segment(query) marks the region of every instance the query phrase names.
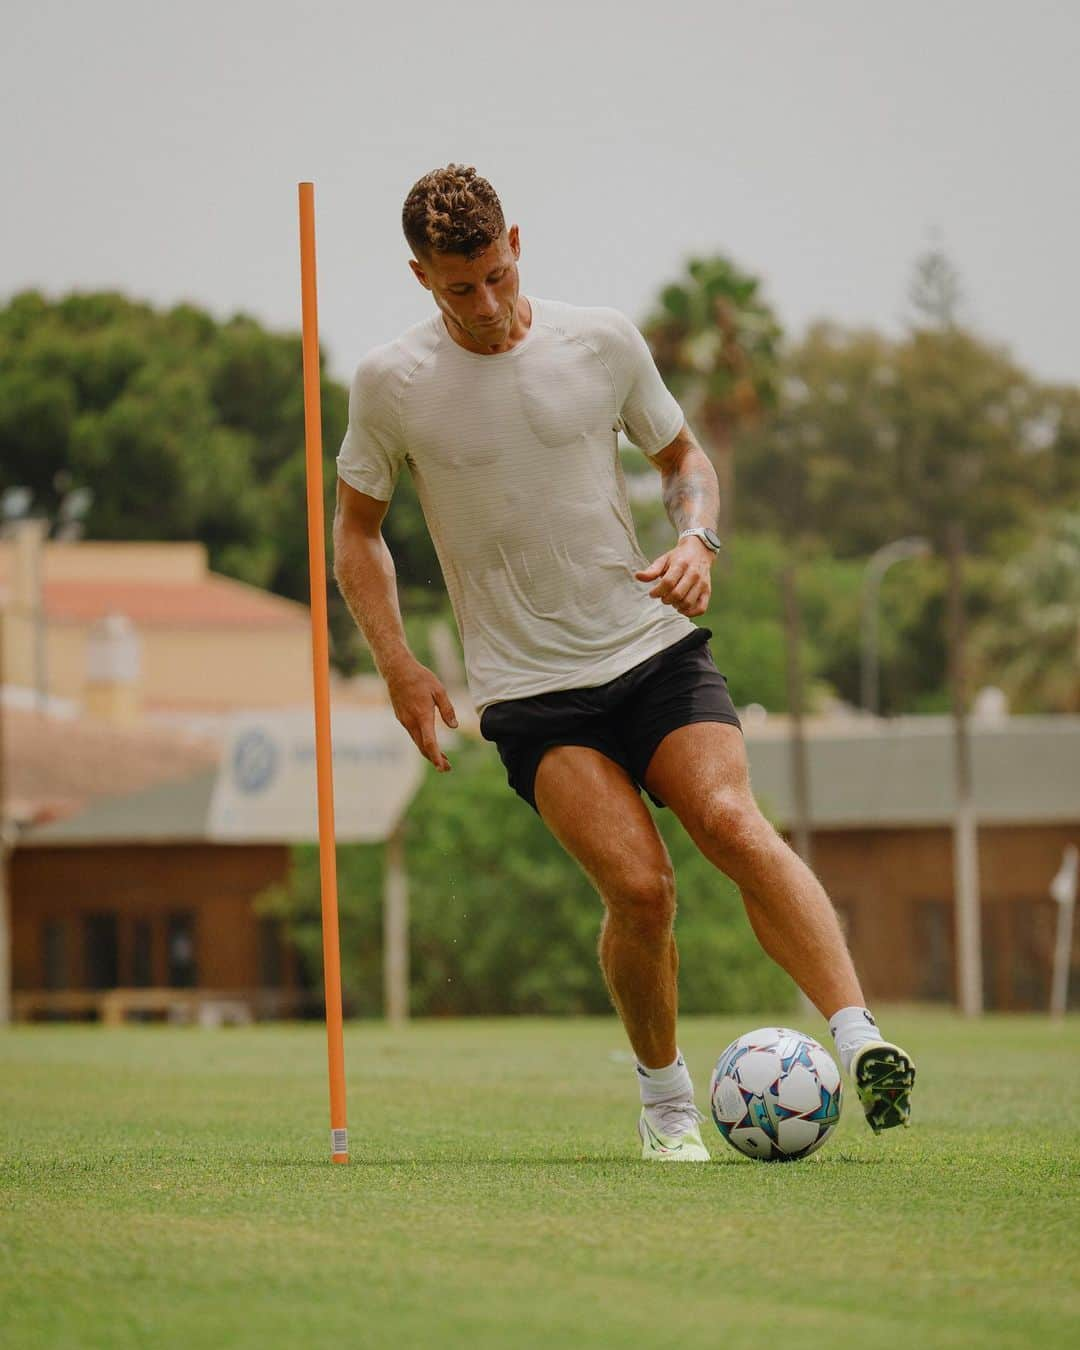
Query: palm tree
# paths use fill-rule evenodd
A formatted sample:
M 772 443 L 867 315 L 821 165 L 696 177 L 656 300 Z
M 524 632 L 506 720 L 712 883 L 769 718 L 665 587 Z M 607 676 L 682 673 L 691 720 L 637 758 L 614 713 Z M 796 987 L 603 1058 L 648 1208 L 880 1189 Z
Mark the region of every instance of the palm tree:
M 648 317 L 643 329 L 661 374 L 698 431 L 720 481 L 720 532 L 729 535 L 734 517 L 734 438 L 739 429 L 756 421 L 763 410 L 774 402 L 778 376 L 778 350 L 782 329 L 772 309 L 760 295 L 761 280 L 742 271 L 729 258 L 719 255 L 688 261 L 686 277 L 663 288 L 657 309 Z

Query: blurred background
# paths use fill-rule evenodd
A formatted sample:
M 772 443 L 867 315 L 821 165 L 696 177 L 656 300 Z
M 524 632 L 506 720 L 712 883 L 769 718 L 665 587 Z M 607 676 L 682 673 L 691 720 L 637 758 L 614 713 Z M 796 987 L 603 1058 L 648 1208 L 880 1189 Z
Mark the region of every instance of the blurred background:
M 621 5 L 552 3 L 526 14 L 477 5 L 191 4 L 178 11 L 108 1 L 76 12 L 47 0 L 9 19 L 0 65 L 8 182 L 0 276 L 0 1018 L 188 1019 L 210 1024 L 321 1012 L 319 892 L 310 756 L 293 732 L 311 689 L 295 182 L 316 181 L 327 518 L 352 369 L 363 353 L 429 313 L 430 300 L 408 274 L 399 207 L 417 176 L 450 160 L 477 165 L 522 231 L 525 293 L 624 309 L 639 325 L 721 477 L 726 546 L 706 623 L 744 722 L 758 797 L 832 893 L 871 998 L 1060 1013 L 1069 1003 L 1080 806 L 1080 358 L 1077 178 L 1070 165 L 1080 21 L 1069 3 L 856 5 L 687 3 L 637 15 Z M 385 1016 L 607 1011 L 595 957 L 599 901 L 531 812 L 506 788 L 498 758 L 467 717 L 450 750 L 453 775 L 423 774 L 393 728 L 365 645 L 330 587 L 336 754 L 360 767 L 385 810 L 344 788 L 337 805 L 346 1011 Z M 794 989 L 753 942 L 736 893 L 659 812 L 679 877 L 683 1009 L 742 1012 L 794 1003 Z M 411 645 L 469 708 L 449 605 L 414 491 L 403 479 L 386 523 Z M 644 551 L 654 557 L 672 541 L 655 473 L 630 445 L 622 461 Z

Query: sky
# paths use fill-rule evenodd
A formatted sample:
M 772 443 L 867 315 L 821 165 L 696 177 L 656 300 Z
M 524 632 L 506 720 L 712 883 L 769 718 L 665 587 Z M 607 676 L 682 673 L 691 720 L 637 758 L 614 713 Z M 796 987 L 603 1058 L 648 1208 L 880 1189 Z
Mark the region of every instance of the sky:
M 654 3 L 553 0 L 498 5 L 257 0 L 71 4 L 40 0 L 8 8 L 0 54 L 0 144 L 6 189 L 0 217 L 0 300 L 18 291 L 115 288 L 162 305 L 191 300 L 223 318 L 240 310 L 279 330 L 299 328 L 296 182 L 315 181 L 321 336 L 332 371 L 346 378 L 364 352 L 430 313 L 430 300 L 408 272 L 399 209 L 411 183 L 430 168 L 453 161 L 477 165 L 523 232 L 522 285 L 528 295 L 619 307 L 640 323 L 658 291 L 695 254 L 721 250 L 764 279 L 767 295 L 793 337 L 816 317 L 900 332 L 913 259 L 938 238 L 962 275 L 966 321 L 1044 380 L 1080 380 L 1080 177 L 1075 168 L 1080 116 L 1080 6 L 1073 0 L 958 0 Z

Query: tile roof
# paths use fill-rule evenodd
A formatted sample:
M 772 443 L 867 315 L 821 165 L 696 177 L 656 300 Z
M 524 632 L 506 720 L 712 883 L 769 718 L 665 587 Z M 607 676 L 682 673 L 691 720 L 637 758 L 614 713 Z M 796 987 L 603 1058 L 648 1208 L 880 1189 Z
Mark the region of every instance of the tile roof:
M 952 738 L 947 718 L 913 718 L 881 723 L 858 734 L 820 731 L 807 741 L 814 829 L 948 827 L 952 822 Z M 1002 726 L 971 728 L 977 816 L 981 825 L 1035 825 L 1080 822 L 1080 716 L 1014 717 Z M 209 804 L 216 774 L 205 768 L 180 782 L 164 783 L 125 797 L 96 802 L 82 814 L 25 832 L 18 844 L 30 847 L 207 840 Z M 791 826 L 790 746 L 786 738 L 746 736 L 756 793 L 773 820 L 781 827 Z
M 7 815 L 19 822 L 54 820 L 77 813 L 105 796 L 125 797 L 160 783 L 189 777 L 216 764 L 220 753 L 215 742 L 152 727 L 125 728 L 87 718 L 54 716 L 3 707 L 3 781 Z
M 948 717 L 908 717 L 837 730 L 820 723 L 807 737 L 811 823 L 818 828 L 852 828 L 951 825 L 955 806 L 952 722 Z M 969 723 L 976 814 L 983 825 L 1080 823 L 1080 716 L 1055 716 L 1015 716 L 994 724 Z M 746 740 L 755 792 L 774 822 L 789 827 L 794 815 L 790 740 L 772 733 L 757 735 L 748 726 Z
M 306 628 L 309 622 L 308 609 L 304 605 L 231 579 L 212 575 L 196 582 L 171 582 L 128 580 L 51 581 L 44 584 L 45 611 L 51 621 L 89 624 L 111 613 L 124 613 L 139 627 L 203 628 L 208 627 L 273 627 Z

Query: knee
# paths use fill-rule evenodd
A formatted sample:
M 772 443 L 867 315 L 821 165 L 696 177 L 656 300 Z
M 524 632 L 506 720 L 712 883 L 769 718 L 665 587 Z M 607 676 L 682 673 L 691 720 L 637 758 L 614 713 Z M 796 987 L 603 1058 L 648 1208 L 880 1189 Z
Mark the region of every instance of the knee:
M 603 890 L 604 898 L 609 914 L 618 922 L 628 924 L 643 932 L 667 932 L 673 924 L 676 907 L 676 890 L 674 874 L 669 866 L 645 869 L 625 875 Z
M 749 792 L 718 792 L 711 795 L 702 803 L 695 831 L 700 844 L 710 856 L 721 861 L 722 866 L 746 867 L 767 856 L 780 838 L 763 815 Z

